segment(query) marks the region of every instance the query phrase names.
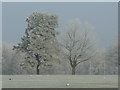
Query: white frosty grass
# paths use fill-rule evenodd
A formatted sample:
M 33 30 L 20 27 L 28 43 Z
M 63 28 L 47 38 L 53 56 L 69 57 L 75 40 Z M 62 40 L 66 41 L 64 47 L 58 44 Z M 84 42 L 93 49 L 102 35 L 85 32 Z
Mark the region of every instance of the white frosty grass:
M 3 78 L 2 83 L 3 88 L 118 88 L 118 76 L 116 75 L 74 75 L 76 76 L 72 75 L 5 75 L 1 78 Z

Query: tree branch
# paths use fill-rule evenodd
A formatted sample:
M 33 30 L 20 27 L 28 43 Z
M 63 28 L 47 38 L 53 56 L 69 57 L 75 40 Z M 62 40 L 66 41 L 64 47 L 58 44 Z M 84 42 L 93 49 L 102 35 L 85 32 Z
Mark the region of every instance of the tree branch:
M 90 56 L 90 57 L 81 61 L 77 62 L 77 65 L 83 62 L 87 61 L 93 57 L 94 56 Z

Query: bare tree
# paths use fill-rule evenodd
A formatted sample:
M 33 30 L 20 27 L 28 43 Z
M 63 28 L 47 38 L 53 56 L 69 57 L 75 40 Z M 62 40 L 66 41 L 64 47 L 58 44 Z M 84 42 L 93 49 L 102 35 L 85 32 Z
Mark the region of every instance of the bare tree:
M 76 21 L 76 20 L 74 21 L 68 25 L 67 29 L 68 31 L 64 34 L 66 35 L 64 41 L 63 45 L 66 51 L 66 55 L 72 70 L 72 75 L 75 75 L 76 73 L 76 67 L 81 63 L 89 60 L 94 56 L 92 50 L 92 46 L 93 48 L 94 44 L 89 36 L 89 34 L 87 30 L 83 30 L 85 31 L 81 34 L 77 34 L 79 33 L 77 32 L 79 29 L 79 22 L 78 20 Z
M 119 56 L 118 58 L 119 54 L 118 56 L 119 53 L 118 47 L 119 48 L 118 44 L 119 46 L 118 42 L 118 38 L 117 38 L 113 39 L 113 40 L 110 46 L 106 49 L 106 54 L 105 52 L 106 58 L 106 74 L 118 74 L 118 61 L 119 59 L 118 60 Z

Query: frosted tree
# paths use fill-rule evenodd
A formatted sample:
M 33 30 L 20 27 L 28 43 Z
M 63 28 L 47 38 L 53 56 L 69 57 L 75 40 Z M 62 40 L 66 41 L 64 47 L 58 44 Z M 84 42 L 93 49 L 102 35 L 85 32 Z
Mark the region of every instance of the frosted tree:
M 25 35 L 21 38 L 23 40 L 15 46 L 14 47 L 13 49 L 19 52 L 21 52 L 24 57 L 25 61 L 20 65 L 24 68 L 31 67 L 29 68 L 35 67 L 36 69 L 36 73 L 39 74 L 39 71 L 40 67 L 44 67 L 50 65 L 52 65 L 57 59 L 56 55 L 55 54 L 57 51 L 57 41 L 56 36 L 57 32 L 55 31 L 55 28 L 59 27 L 58 26 L 58 20 L 56 15 L 50 15 L 46 13 L 33 12 L 28 18 L 27 16 L 26 22 L 28 23 L 27 27 L 25 31 Z
M 106 53 L 106 74 L 118 74 L 118 55 L 119 57 L 118 53 L 119 55 L 118 50 L 119 52 L 118 47 L 119 47 L 118 44 L 118 40 L 116 37 L 115 39 L 109 47 L 107 48 Z
M 68 60 L 71 67 L 72 76 L 73 75 L 77 74 L 76 73 L 76 67 L 83 62 L 90 60 L 94 55 L 92 51 L 94 44 L 91 39 L 92 39 L 88 31 L 86 30 L 88 29 L 90 29 L 86 27 L 85 30 L 80 32 L 79 29 L 80 31 L 80 26 L 79 28 L 80 23 L 79 20 L 75 19 L 77 20 L 72 20 L 74 21 L 70 22 L 66 28 L 66 34 L 64 30 L 64 33 L 65 35 L 63 44 L 66 54 L 65 52 L 66 57 Z

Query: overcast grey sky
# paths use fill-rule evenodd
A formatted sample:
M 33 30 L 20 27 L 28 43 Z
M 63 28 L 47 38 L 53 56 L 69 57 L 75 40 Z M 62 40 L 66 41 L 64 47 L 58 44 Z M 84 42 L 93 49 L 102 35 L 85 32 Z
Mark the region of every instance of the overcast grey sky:
M 26 26 L 26 22 L 25 21 L 26 17 L 30 15 L 33 11 L 42 12 L 47 12 L 51 14 L 57 14 L 59 17 L 59 22 L 60 26 L 62 26 L 69 22 L 71 19 L 78 18 L 82 21 L 90 23 L 94 28 L 96 38 L 98 41 L 101 47 L 105 48 L 106 47 L 112 42 L 113 38 L 117 35 L 118 31 L 118 7 L 117 2 L 105 3 L 107 2 L 99 3 L 91 3 L 93 2 L 87 3 L 80 3 L 82 2 L 76 3 L 51 3 L 53 2 L 47 3 L 43 3 L 39 2 L 33 3 L 14 3 L 10 2 L 12 3 L 3 3 L 2 10 L 3 20 L 2 25 L 3 23 L 3 29 L 2 34 L 3 38 L 3 42 L 8 42 L 15 43 L 20 42 L 21 38 L 24 34 Z

